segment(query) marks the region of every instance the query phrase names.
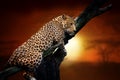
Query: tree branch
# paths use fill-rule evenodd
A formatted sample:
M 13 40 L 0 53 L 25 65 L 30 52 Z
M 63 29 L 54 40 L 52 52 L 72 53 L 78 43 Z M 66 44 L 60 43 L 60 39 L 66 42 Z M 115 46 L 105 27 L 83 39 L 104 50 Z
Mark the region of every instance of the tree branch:
M 0 72 L 0 80 L 5 80 L 7 77 L 12 75 L 22 70 L 21 68 L 17 67 L 12 67 L 8 68 Z
M 109 1 L 110 0 L 93 0 L 93 2 L 83 11 L 84 12 L 80 14 L 80 17 L 79 15 L 76 21 L 76 25 L 77 29 L 76 33 L 80 31 L 79 30 L 83 29 L 81 28 L 84 27 L 85 24 L 93 18 L 99 15 L 100 15 L 105 12 L 109 10 L 111 10 L 109 9 L 113 6 L 111 4 L 103 8 L 100 7 Z

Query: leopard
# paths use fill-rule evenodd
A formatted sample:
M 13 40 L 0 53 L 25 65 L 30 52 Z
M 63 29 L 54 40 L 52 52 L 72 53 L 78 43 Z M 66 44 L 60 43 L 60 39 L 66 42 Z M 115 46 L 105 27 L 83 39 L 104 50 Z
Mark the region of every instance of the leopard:
M 43 58 L 44 51 L 46 51 L 53 46 L 59 44 L 61 44 L 63 50 L 64 49 L 66 52 L 64 45 L 65 45 L 64 43 L 65 33 L 67 33 L 71 36 L 75 35 L 76 27 L 74 18 L 71 17 L 65 14 L 59 16 L 54 18 L 50 21 L 45 24 L 34 34 L 25 42 L 17 48 L 15 49 L 13 53 L 10 57 L 8 61 L 8 64 L 12 66 L 16 66 L 25 67 L 29 69 L 31 71 L 33 71 L 40 65 Z

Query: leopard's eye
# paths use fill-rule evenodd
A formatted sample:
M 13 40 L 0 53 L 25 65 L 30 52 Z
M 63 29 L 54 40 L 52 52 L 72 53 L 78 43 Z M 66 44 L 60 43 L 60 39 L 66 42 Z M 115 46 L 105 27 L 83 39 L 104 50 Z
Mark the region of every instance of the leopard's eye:
M 70 25 L 73 25 L 73 23 L 70 23 Z

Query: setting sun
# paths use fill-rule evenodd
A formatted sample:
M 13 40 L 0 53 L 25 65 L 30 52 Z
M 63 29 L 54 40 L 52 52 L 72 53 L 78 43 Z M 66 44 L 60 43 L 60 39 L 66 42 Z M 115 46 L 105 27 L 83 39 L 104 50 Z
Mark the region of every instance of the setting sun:
M 76 37 L 75 37 L 70 40 L 69 41 L 67 45 L 65 47 L 67 51 L 67 57 L 66 55 L 67 60 L 74 61 L 78 60 L 78 57 L 82 55 L 80 53 L 82 50 L 82 43 L 81 39 L 80 39 Z

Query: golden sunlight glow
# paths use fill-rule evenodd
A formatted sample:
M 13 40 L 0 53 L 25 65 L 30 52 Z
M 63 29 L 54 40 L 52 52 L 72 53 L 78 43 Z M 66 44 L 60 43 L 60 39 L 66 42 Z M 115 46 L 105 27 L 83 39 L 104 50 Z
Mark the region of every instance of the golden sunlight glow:
M 67 54 L 66 59 L 70 61 L 77 61 L 79 56 L 81 56 L 81 54 L 80 54 L 82 50 L 82 43 L 81 39 L 80 39 L 76 37 L 75 37 L 70 40 L 69 41 L 67 45 L 65 47 L 67 51 Z

